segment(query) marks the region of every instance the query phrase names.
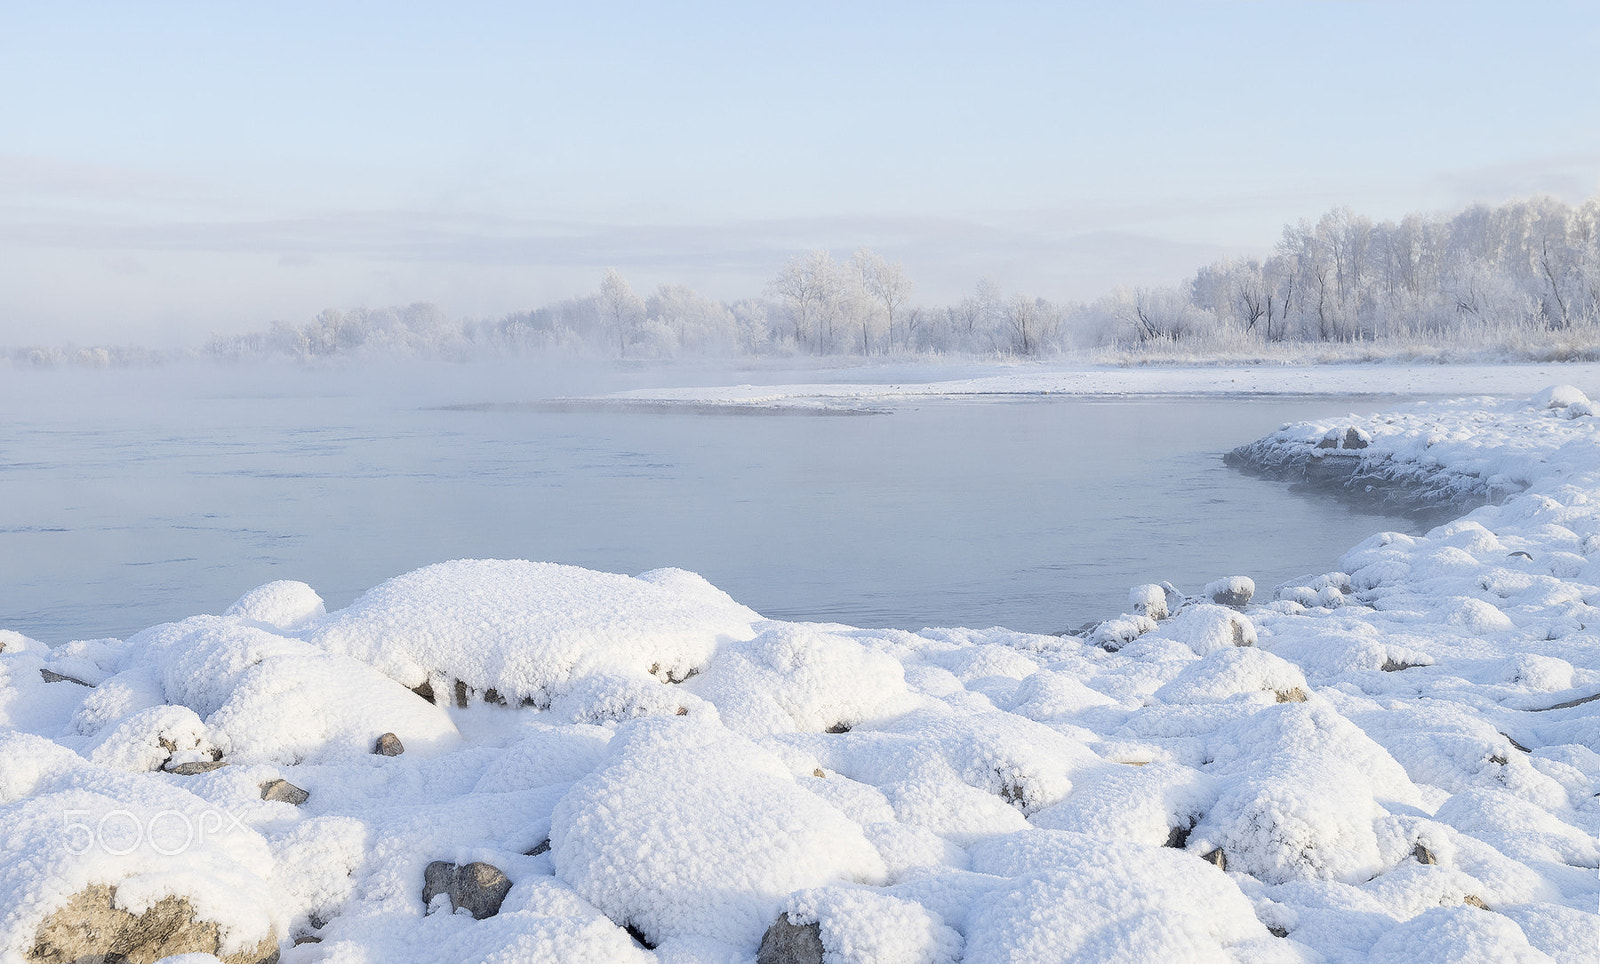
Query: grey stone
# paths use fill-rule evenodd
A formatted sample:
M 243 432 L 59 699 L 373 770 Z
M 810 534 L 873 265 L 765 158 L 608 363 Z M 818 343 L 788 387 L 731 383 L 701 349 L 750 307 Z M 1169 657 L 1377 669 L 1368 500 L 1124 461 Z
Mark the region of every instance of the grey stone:
M 391 757 L 403 754 L 405 749 L 403 744 L 396 734 L 389 732 L 380 736 L 376 741 L 373 752 L 378 755 Z
M 1352 426 L 1348 428 L 1343 437 L 1342 444 L 1343 449 L 1363 449 L 1369 446 L 1368 437 L 1358 429 Z
M 169 768 L 167 772 L 179 775 L 196 775 L 206 773 L 227 766 L 225 761 L 195 761 L 177 765 Z
M 1427 865 L 1432 865 L 1437 864 L 1437 859 L 1431 850 L 1419 842 L 1413 848 L 1412 855 L 1420 864 Z
M 822 964 L 825 952 L 820 935 L 820 925 L 816 922 L 795 925 L 787 915 L 781 915 L 767 930 L 763 936 L 756 960 L 757 964 Z
M 1214 603 L 1236 609 L 1242 609 L 1250 603 L 1254 593 L 1254 582 L 1246 577 L 1233 577 L 1209 583 L 1205 588 L 1206 593 Z
M 1386 656 L 1385 663 L 1379 668 L 1384 672 L 1397 672 L 1428 665 L 1423 663 L 1414 663 L 1396 659 L 1391 656 Z
M 39 671 L 42 677 L 45 682 L 68 682 L 92 688 L 92 685 L 80 679 L 67 675 L 56 673 L 48 669 L 41 667 Z
M 431 905 L 435 897 L 441 894 L 448 895 L 453 909 L 467 909 L 475 919 L 484 919 L 496 915 L 512 885 L 504 873 L 492 865 L 482 862 L 475 862 L 459 865 L 443 861 L 432 861 L 425 870 L 422 898 L 425 906 Z
M 1216 848 L 1203 855 L 1202 859 L 1225 871 L 1227 867 L 1227 863 L 1225 853 L 1220 848 Z
M 266 801 L 283 802 L 296 806 L 304 804 L 309 798 L 309 792 L 279 778 L 260 785 L 262 799 Z
M 88 964 L 92 962 L 116 962 L 120 964 L 149 964 L 169 956 L 191 953 L 213 954 L 226 964 L 275 964 L 279 958 L 278 942 L 270 933 L 248 949 L 232 954 L 222 954 L 219 924 L 198 919 L 189 899 L 177 896 L 164 897 L 139 915 L 115 907 L 115 888 L 104 885 L 93 885 L 73 896 L 67 904 L 47 917 L 39 926 L 26 960 L 35 964 Z

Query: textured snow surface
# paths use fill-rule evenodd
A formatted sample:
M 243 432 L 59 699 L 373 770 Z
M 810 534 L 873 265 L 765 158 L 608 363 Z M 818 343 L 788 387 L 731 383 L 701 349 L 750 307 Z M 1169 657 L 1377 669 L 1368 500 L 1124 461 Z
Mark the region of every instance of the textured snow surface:
M 1384 415 L 1291 425 L 1247 448 L 1256 463 L 1338 471 L 1452 496 L 1505 498 L 1418 537 L 1382 532 L 1352 548 L 1335 571 L 1256 591 L 1243 611 L 1212 603 L 1210 592 L 1239 584 L 1225 573 L 1191 598 L 1171 586 L 1132 587 L 1129 609 L 1075 638 L 968 629 L 874 630 L 765 620 L 693 574 L 667 569 L 632 577 L 519 561 L 452 561 L 396 577 L 335 613 L 304 583 L 276 582 L 249 592 L 225 612 L 53 649 L 0 630 L 0 961 L 23 960 L 41 920 L 91 884 L 111 884 L 130 911 L 181 894 L 236 947 L 275 935 L 285 962 L 577 961 L 750 962 L 774 920 L 815 926 L 830 964 L 1091 961 L 1594 961 L 1600 950 L 1600 674 L 1600 437 L 1583 393 L 1559 385 L 1522 402 L 1435 402 Z M 423 870 L 433 861 L 493 863 L 513 882 L 498 913 L 483 920 L 422 903 Z M 301 806 L 263 798 L 263 787 L 281 778 L 310 794 Z M 386 732 L 405 744 L 399 757 L 371 752 Z

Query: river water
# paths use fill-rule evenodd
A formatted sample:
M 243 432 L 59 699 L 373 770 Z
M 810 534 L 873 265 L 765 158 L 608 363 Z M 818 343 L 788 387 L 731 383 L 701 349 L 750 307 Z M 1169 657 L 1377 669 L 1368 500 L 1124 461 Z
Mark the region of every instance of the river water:
M 390 576 L 437 561 L 458 558 L 528 558 L 629 574 L 669 565 L 694 570 L 765 616 L 877 626 L 994 626 L 1051 633 L 1123 611 L 1129 586 L 1165 579 L 1192 593 L 1214 577 L 1248 574 L 1261 587 L 1335 567 L 1341 552 L 1376 530 L 1417 531 L 1415 523 L 1228 470 L 1221 455 L 1292 420 L 1388 408 L 1395 399 L 1165 398 L 1094 400 L 1039 397 L 921 398 L 884 403 L 885 414 L 837 417 L 786 414 L 738 416 L 692 409 L 650 412 L 503 406 L 573 389 L 554 373 L 485 376 L 458 369 L 395 369 L 381 374 L 240 369 L 85 373 L 7 373 L 0 395 L 0 626 L 49 642 L 127 634 L 156 623 L 224 609 L 244 591 L 277 578 L 307 581 L 336 609 Z

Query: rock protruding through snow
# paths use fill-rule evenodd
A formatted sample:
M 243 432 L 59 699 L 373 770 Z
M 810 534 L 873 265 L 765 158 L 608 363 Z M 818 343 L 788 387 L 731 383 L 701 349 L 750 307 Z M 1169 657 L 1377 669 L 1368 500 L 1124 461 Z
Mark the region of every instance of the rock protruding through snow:
M 81 964 L 88 961 L 110 961 L 145 964 L 180 955 L 209 955 L 225 964 L 272 964 L 279 959 L 277 940 L 268 934 L 252 946 L 229 951 L 225 948 L 218 925 L 197 915 L 196 907 L 185 897 L 166 896 L 137 912 L 120 907 L 116 887 L 93 885 L 75 895 L 40 924 L 26 960 L 40 964 Z
M 433 861 L 425 868 L 422 901 L 431 910 L 437 898 L 446 897 L 452 911 L 465 911 L 475 919 L 482 920 L 498 914 L 513 883 L 500 869 L 484 862 L 476 861 L 461 865 L 443 861 Z

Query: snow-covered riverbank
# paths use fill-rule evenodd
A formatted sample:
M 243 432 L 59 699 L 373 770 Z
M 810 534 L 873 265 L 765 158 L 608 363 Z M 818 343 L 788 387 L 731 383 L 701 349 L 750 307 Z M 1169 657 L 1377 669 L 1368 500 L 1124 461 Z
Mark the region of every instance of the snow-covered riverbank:
M 1427 403 L 1393 415 L 1290 425 L 1242 454 L 1275 469 L 1328 463 L 1415 488 L 1514 494 L 1421 537 L 1378 534 L 1350 551 L 1338 571 L 1242 599 L 1238 582 L 1132 591 L 1128 610 L 1080 637 L 1033 636 L 999 629 L 877 630 L 765 620 L 693 574 L 665 569 L 633 578 L 524 562 L 449 562 L 395 578 L 334 614 L 302 583 L 273 583 L 244 596 L 229 612 L 51 650 L 11 633 L 0 640 L 0 951 L 7 960 L 75 960 L 86 921 L 129 942 L 161 920 L 187 920 L 185 950 L 217 950 L 229 961 L 752 961 L 769 933 L 765 959 L 852 962 L 1591 960 L 1600 944 L 1600 700 L 1600 525 L 1600 434 L 1580 392 L 1557 389 L 1529 400 Z M 755 399 L 760 392 L 684 390 L 672 400 Z M 1194 390 L 1215 373 L 1170 376 Z
M 904 365 L 886 364 L 819 372 L 818 380 L 803 382 L 775 380 L 770 375 L 759 384 L 655 387 L 619 392 L 597 400 L 617 405 L 655 405 L 848 408 L 905 399 L 994 395 L 1038 395 L 1085 397 L 1126 396 L 1446 396 L 1479 395 L 1522 396 L 1531 385 L 1546 385 L 1557 381 L 1600 385 L 1600 364 L 1497 364 L 1459 365 L 1379 364 L 1279 365 L 1215 365 L 1124 367 L 1043 362 L 1000 364 Z

